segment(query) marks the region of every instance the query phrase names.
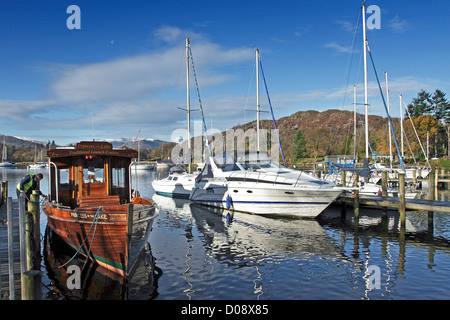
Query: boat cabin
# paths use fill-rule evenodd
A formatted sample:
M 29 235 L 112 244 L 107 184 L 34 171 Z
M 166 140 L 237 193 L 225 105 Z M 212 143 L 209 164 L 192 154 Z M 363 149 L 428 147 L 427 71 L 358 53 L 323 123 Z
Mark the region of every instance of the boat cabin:
M 89 141 L 84 141 L 77 144 L 75 148 L 69 147 L 52 149 L 47 152 L 49 160 L 49 201 L 73 208 L 87 207 L 124 204 L 130 202 L 132 194 L 130 176 L 130 167 L 132 159 L 138 156 L 137 151 L 129 149 L 113 149 L 112 144 L 107 142 Z

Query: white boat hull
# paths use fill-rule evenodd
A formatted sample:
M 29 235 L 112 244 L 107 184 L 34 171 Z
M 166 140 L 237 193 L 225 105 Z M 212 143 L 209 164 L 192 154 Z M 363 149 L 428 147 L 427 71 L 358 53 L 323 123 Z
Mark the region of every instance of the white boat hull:
M 140 164 L 132 164 L 131 168 L 133 169 L 131 170 L 154 170 L 155 166 L 154 165 Z
M 184 175 L 171 175 L 165 179 L 152 181 L 152 186 L 156 193 L 156 194 L 166 196 L 178 198 L 188 198 L 195 184 L 195 179 L 197 175 L 191 174 Z
M 260 183 L 224 182 L 216 179 L 197 186 L 193 190 L 190 197 L 192 202 L 204 205 L 228 209 L 255 214 L 293 216 L 305 218 L 315 218 L 342 193 L 342 190 L 330 188 L 305 188 L 281 185 L 275 187 L 271 184 Z
M 1 164 L 0 162 L 0 167 L 12 168 L 16 168 L 17 166 L 17 164 L 8 162 L 2 162 Z

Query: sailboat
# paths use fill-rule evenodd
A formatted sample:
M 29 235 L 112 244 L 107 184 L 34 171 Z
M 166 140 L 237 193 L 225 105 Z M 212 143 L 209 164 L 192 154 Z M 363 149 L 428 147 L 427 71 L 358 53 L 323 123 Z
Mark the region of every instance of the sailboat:
M 232 155 L 225 155 L 222 159 L 210 157 L 208 162 L 196 180 L 196 184 L 190 196 L 192 202 L 212 207 L 216 207 L 254 214 L 292 216 L 306 218 L 315 218 L 347 188 L 339 187 L 333 182 L 318 178 L 308 173 L 282 167 L 270 158 L 266 152 L 259 151 L 259 71 L 258 67 L 261 62 L 259 56 L 259 50 L 256 50 L 257 94 L 257 127 L 258 151 L 246 152 L 242 156 Z
M 140 131 L 139 131 L 137 139 L 138 141 L 138 155 L 137 162 L 133 162 L 131 165 L 133 170 L 154 170 L 155 166 L 150 164 L 141 163 L 140 160 L 140 140 L 141 142 L 140 135 Z
M 365 118 L 365 123 L 364 127 L 365 131 L 365 163 L 368 163 L 369 157 L 369 148 L 368 113 L 368 87 L 367 80 L 368 76 L 367 67 L 367 52 L 370 51 L 366 35 L 365 4 L 365 2 L 362 7 L 363 33 L 363 46 L 364 68 L 364 96 Z M 379 87 L 385 106 L 389 123 L 389 136 L 391 169 L 383 168 L 375 163 L 376 169 L 378 172 L 383 171 L 393 171 L 392 167 L 391 134 L 393 135 L 402 168 L 400 169 L 396 169 L 397 171 L 407 173 L 404 166 L 403 159 L 403 130 L 401 127 L 402 141 L 402 154 L 400 155 L 399 149 L 397 144 L 390 117 L 389 90 L 387 73 L 385 73 L 386 82 L 387 104 L 385 103 L 383 94 L 382 94 L 380 84 Z M 365 177 L 364 181 L 359 181 L 358 183 L 360 195 L 381 195 L 382 191 L 381 180 L 381 176 L 370 175 L 370 177 Z M 354 108 L 355 112 L 354 121 L 355 121 L 354 134 L 355 140 L 356 138 L 356 88 L 354 85 Z M 391 188 L 388 188 L 388 196 L 398 196 L 398 191 Z M 414 198 L 419 193 L 415 192 L 407 192 L 406 197 L 409 198 Z M 355 141 L 355 160 L 356 158 L 356 140 Z M 402 115 L 402 108 L 399 113 Z M 347 174 L 346 176 L 347 180 L 349 177 Z M 376 74 L 377 79 L 378 81 L 378 76 Z
M 40 161 L 37 162 L 37 148 L 35 144 L 35 150 L 34 163 L 31 164 L 26 168 L 31 169 L 38 169 L 45 168 L 47 167 L 47 163 L 43 161 L 42 160 L 42 151 L 41 149 L 40 157 Z
M 188 198 L 195 184 L 195 180 L 199 173 L 188 173 L 185 171 L 175 171 L 169 174 L 166 178 L 159 180 L 152 180 L 152 186 L 157 194 L 160 195 L 178 198 Z M 191 144 L 190 121 L 190 102 L 189 79 L 189 61 L 190 43 L 189 38 L 186 38 L 186 77 L 187 99 L 187 127 L 188 135 L 187 140 L 189 157 L 189 163 L 191 164 L 192 157 L 191 156 Z
M 0 167 L 9 168 L 16 168 L 17 166 L 17 164 L 13 162 L 7 160 L 7 151 L 6 140 L 4 136 L 4 140 L 2 150 L 2 160 L 0 163 Z

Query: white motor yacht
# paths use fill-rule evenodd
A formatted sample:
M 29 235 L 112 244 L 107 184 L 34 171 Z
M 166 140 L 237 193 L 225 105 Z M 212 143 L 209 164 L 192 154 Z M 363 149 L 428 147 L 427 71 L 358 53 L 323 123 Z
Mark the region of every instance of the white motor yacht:
M 179 198 L 184 198 L 188 199 L 191 192 L 195 184 L 195 180 L 199 173 L 194 173 L 190 174 L 185 171 L 184 168 L 181 171 L 182 166 L 176 166 L 169 169 L 172 169 L 167 177 L 163 179 L 157 180 L 152 180 L 152 186 L 156 194 L 170 197 Z
M 226 161 L 221 165 L 217 159 L 210 158 L 208 163 L 200 174 L 190 196 L 192 202 L 210 206 L 257 214 L 294 216 L 298 217 L 315 218 L 345 190 L 350 189 L 339 187 L 333 182 L 318 178 L 308 173 L 282 167 L 277 163 L 272 161 L 266 153 L 257 152 L 252 154 L 248 154 L 243 158 L 236 161 Z

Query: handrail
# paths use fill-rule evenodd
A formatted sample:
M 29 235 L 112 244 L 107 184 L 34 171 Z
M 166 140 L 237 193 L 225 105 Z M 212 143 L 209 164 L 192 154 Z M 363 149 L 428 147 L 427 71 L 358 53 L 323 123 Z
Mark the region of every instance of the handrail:
M 55 168 L 55 178 L 56 196 L 56 203 L 59 203 L 59 186 L 58 175 L 57 171 L 58 169 L 55 163 L 51 161 L 50 157 L 48 161 L 49 165 L 48 167 L 49 173 L 48 171 L 49 179 L 48 177 L 49 189 L 49 194 L 52 193 L 51 182 L 52 181 L 51 176 L 51 166 L 52 164 Z M 53 198 L 52 196 L 51 198 Z
M 129 170 L 129 200 L 131 203 L 132 195 L 132 169 L 131 167 L 133 163 L 134 162 L 130 162 L 128 170 Z

